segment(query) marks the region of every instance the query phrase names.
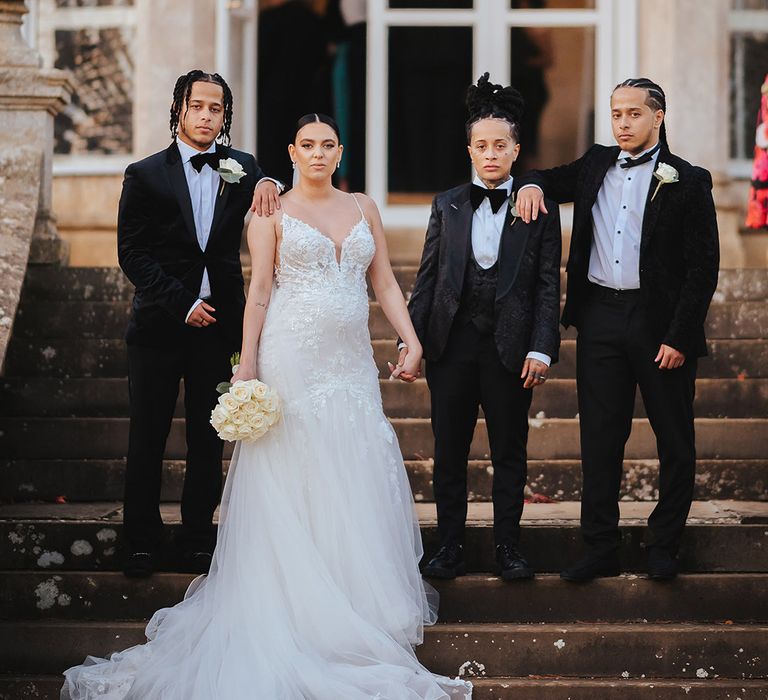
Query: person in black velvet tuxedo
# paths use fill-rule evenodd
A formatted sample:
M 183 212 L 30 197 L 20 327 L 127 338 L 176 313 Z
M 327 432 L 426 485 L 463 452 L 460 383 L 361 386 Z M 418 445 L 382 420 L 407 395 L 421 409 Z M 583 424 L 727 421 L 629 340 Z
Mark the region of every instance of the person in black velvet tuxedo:
M 649 577 L 660 580 L 675 578 L 680 541 L 692 501 L 696 460 L 693 405 L 698 357 L 706 355 L 704 321 L 717 284 L 719 261 L 718 233 L 709 172 L 670 153 L 665 131 L 666 96 L 660 86 L 645 78 L 628 79 L 615 88 L 611 98 L 613 134 L 619 146 L 594 145 L 578 161 L 549 170 L 537 171 L 517 179 L 519 209 L 524 220 L 535 220 L 537 211 L 547 211 L 544 194 L 561 203 L 574 201 L 574 218 L 567 272 L 567 296 L 562 318 L 563 325 L 577 327 L 577 380 L 583 475 L 581 526 L 587 549 L 582 559 L 561 573 L 565 580 L 578 581 L 619 574 L 619 496 L 624 448 L 631 430 L 636 387 L 640 388 L 645 408 L 657 441 L 660 465 L 659 500 L 649 519 Z
M 520 152 L 519 125 L 524 103 L 515 89 L 489 83 L 487 72 L 468 92 L 469 120 L 467 124 L 468 152 L 477 175 L 473 181 L 437 195 L 433 202 L 421 263 L 408 308 L 426 357 L 426 376 L 431 394 L 431 417 L 435 440 L 434 487 L 441 547 L 423 570 L 425 576 L 448 579 L 466 572 L 463 549 L 467 506 L 467 460 L 480 405 L 484 411 L 493 466 L 494 532 L 497 564 L 504 580 L 530 578 L 535 574 L 518 547 L 527 471 L 528 414 L 533 388 L 546 382 L 550 364 L 557 360 L 559 344 L 559 278 L 561 235 L 557 206 L 550 202 L 549 213 L 526 225 L 517 215 L 511 197 L 510 168 Z
M 216 385 L 230 376 L 229 356 L 240 347 L 245 299 L 239 253 L 245 215 L 252 203 L 258 211 L 279 208 L 277 183 L 264 178 L 253 156 L 228 146 L 233 107 L 231 91 L 221 76 L 196 70 L 179 77 L 174 90 L 170 123 L 173 141 L 167 149 L 127 166 L 118 213 L 118 250 L 120 266 L 136 288 L 126 336 L 130 399 L 130 424 L 124 500 L 125 575 L 146 577 L 154 571 L 154 554 L 160 543 L 163 525 L 159 508 L 163 452 L 176 406 L 180 379 L 184 378 L 187 456 L 182 502 L 183 542 L 188 568 L 198 573 L 208 570 L 216 535 L 211 521 L 221 493 L 223 444 L 208 421 L 217 399 Z M 218 171 L 225 159 L 236 175 L 226 183 Z

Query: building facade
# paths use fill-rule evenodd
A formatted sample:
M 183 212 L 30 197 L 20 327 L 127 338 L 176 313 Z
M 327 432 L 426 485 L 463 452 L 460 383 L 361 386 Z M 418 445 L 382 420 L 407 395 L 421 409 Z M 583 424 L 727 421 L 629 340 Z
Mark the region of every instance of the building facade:
M 766 266 L 766 233 L 742 230 L 761 87 L 768 69 L 768 0 L 292 0 L 27 0 L 26 36 L 39 50 L 47 66 L 70 69 L 77 85 L 72 104 L 57 118 L 53 205 L 61 232 L 72 244 L 72 265 L 115 264 L 115 209 L 124 167 L 129 163 L 168 144 L 168 108 L 175 77 L 194 67 L 218 71 L 229 81 L 235 96 L 234 144 L 256 153 L 266 171 L 282 176 L 287 167 L 287 136 L 295 119 L 306 111 L 332 111 L 340 123 L 347 148 L 340 186 L 366 190 L 380 204 L 386 226 L 420 247 L 431 195 L 470 176 L 463 131 L 463 93 L 467 85 L 487 70 L 495 82 L 513 82 L 524 94 L 528 108 L 522 136 L 522 167 L 546 167 L 576 158 L 592 141 L 611 143 L 609 97 L 614 85 L 627 77 L 645 75 L 660 83 L 668 93 L 668 136 L 674 152 L 712 171 L 721 230 L 723 267 Z

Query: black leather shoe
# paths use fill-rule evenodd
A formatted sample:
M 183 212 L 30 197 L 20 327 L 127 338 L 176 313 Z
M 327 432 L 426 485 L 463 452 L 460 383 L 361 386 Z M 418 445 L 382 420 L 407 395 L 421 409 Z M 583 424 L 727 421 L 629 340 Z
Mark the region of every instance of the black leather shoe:
M 146 578 L 152 575 L 155 569 L 153 556 L 151 552 L 132 552 L 126 558 L 123 569 L 124 575 L 131 578 Z
M 496 547 L 496 561 L 502 580 L 507 581 L 530 579 L 534 578 L 535 573 L 533 569 L 514 544 L 503 544 Z
M 207 574 L 210 568 L 212 560 L 212 553 L 205 551 L 195 551 L 187 554 L 185 558 L 185 568 L 188 573 Z
M 466 566 L 463 557 L 463 546 L 459 544 L 447 544 L 440 547 L 435 555 L 429 562 L 422 572 L 425 577 L 440 579 L 451 579 L 466 574 Z
M 564 580 L 572 582 L 586 582 L 595 578 L 619 576 L 621 574 L 618 553 L 614 552 L 606 554 L 598 554 L 592 553 L 585 556 L 570 567 L 560 573 L 560 577 Z
M 677 575 L 679 568 L 679 562 L 676 556 L 667 550 L 655 547 L 649 549 L 648 562 L 648 573 L 649 579 L 657 581 L 665 581 L 674 579 Z

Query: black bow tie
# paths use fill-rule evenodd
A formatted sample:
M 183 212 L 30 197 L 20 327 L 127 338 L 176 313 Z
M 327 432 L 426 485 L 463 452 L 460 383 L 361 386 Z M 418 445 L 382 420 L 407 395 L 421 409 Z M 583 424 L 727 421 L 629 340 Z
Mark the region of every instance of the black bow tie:
M 657 153 L 660 148 L 660 142 L 655 147 L 638 158 L 622 158 L 623 162 L 619 165 L 622 169 L 626 169 L 638 166 L 646 163 L 652 160 L 653 156 Z
M 208 152 L 204 153 L 198 153 L 190 158 L 190 163 L 198 173 L 201 172 L 202 168 L 206 163 L 215 171 L 218 167 L 219 157 L 216 152 Z
M 493 213 L 497 213 L 509 196 L 507 189 L 487 189 L 472 183 L 470 195 L 470 200 L 474 211 L 481 205 L 483 199 L 487 197 L 490 203 Z

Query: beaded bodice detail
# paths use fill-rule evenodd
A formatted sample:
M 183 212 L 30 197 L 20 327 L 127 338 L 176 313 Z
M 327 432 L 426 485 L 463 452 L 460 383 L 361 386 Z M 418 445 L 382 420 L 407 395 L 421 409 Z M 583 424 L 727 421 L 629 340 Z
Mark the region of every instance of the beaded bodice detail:
M 297 392 L 295 407 L 304 411 L 308 399 L 314 411 L 322 410 L 328 397 L 338 391 L 344 391 L 363 408 L 380 410 L 380 394 L 368 327 L 369 301 L 365 275 L 377 249 L 367 220 L 362 216 L 342 241 L 339 257 L 335 242 L 308 223 L 284 213 L 275 280 L 260 347 L 260 365 L 265 376 L 272 373 L 283 375 L 293 363 L 299 363 L 304 371 L 301 392 Z M 291 410 L 292 398 L 290 389 L 284 397 L 286 410 Z M 288 376 L 275 380 L 282 386 L 291 386 Z M 288 362 L 287 353 L 294 359 Z

